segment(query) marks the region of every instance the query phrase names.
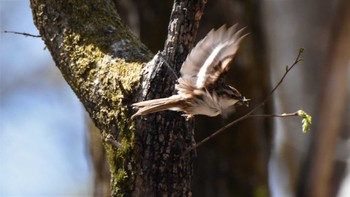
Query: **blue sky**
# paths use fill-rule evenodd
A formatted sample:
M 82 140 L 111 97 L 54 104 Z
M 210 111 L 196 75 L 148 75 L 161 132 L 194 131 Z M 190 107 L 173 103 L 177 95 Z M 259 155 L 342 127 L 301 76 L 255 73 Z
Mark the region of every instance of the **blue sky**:
M 92 168 L 90 160 L 88 144 L 88 137 L 85 130 L 85 115 L 84 110 L 77 98 L 63 79 L 40 38 L 25 37 L 20 35 L 0 33 L 0 40 L 0 196 L 91 196 L 93 180 Z M 9 30 L 29 33 L 38 35 L 38 32 L 33 23 L 28 0 L 0 0 L 0 31 Z

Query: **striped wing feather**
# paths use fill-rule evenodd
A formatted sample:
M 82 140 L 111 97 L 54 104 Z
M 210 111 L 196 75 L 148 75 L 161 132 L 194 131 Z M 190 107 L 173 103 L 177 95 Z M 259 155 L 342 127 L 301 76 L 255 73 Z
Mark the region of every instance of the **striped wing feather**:
M 210 86 L 215 84 L 218 79 L 221 75 L 229 70 L 229 64 L 238 50 L 239 44 L 242 39 L 245 35 L 242 36 L 243 29 L 237 30 L 237 26 L 235 25 L 227 29 L 225 25 L 224 25 L 217 30 L 211 30 L 206 36 L 206 37 L 199 42 L 187 57 L 180 70 L 181 74 L 181 78 L 189 83 L 193 84 L 197 88 L 202 88 Z

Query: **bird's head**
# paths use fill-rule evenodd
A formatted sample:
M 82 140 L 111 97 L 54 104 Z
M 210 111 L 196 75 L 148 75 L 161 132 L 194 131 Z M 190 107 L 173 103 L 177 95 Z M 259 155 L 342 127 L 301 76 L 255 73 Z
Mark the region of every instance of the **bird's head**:
M 218 97 L 221 98 L 219 101 L 221 104 L 221 106 L 225 108 L 225 107 L 236 106 L 244 105 L 248 107 L 250 99 L 246 99 L 238 90 L 231 86 L 227 85 L 220 86 L 222 87 L 217 89 Z

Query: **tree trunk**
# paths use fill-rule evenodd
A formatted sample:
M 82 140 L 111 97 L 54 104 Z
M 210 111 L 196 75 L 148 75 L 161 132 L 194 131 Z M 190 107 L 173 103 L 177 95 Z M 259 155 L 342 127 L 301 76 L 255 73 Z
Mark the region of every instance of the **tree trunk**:
M 136 189 L 134 194 L 137 196 L 153 196 L 154 194 L 182 196 L 191 196 L 192 160 L 193 154 L 181 159 L 182 153 L 194 143 L 193 132 L 193 121 L 187 121 L 177 112 L 170 112 L 166 111 L 141 117 L 137 121 L 137 135 L 140 140 L 137 149 L 141 151 L 137 165 L 138 173 L 136 176 Z M 167 39 L 164 50 L 156 55 L 152 61 L 148 63 L 148 72 L 143 75 L 148 77 L 143 85 L 142 91 L 143 99 L 145 100 L 170 96 L 174 93 L 174 86 L 180 69 L 182 63 L 191 49 L 193 45 L 200 18 L 202 14 L 205 2 L 203 1 L 175 1 L 173 7 L 169 25 Z
M 164 50 L 156 55 L 150 63 L 146 64 L 151 58 L 151 53 L 121 22 L 114 5 L 110 0 L 71 1 L 31 0 L 34 21 L 42 37 L 56 64 L 65 79 L 79 98 L 95 124 L 99 128 L 110 167 L 111 177 L 111 195 L 116 196 L 145 196 L 164 195 L 177 196 L 182 195 L 191 196 L 192 163 L 193 153 L 180 159 L 182 152 L 194 143 L 193 132 L 193 121 L 186 122 L 180 114 L 175 112 L 163 112 L 141 117 L 135 121 L 130 119 L 133 112 L 129 105 L 137 100 L 168 96 L 173 94 L 176 78 L 171 69 L 177 73 L 182 63 L 192 47 L 205 2 L 204 0 L 192 1 L 175 1 L 169 25 L 169 31 Z

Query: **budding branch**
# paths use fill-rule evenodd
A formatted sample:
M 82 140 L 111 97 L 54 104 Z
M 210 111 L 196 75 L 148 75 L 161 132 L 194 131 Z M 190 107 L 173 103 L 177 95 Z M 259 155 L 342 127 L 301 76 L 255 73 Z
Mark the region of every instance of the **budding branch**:
M 307 115 L 301 115 L 300 111 L 295 112 L 291 113 L 275 114 L 266 114 L 252 115 L 257 109 L 265 105 L 271 98 L 273 94 L 276 90 L 282 83 L 287 75 L 292 69 L 293 67 L 303 60 L 301 57 L 302 52 L 303 53 L 304 49 L 300 48 L 297 56 L 294 62 L 290 67 L 286 65 L 286 69 L 284 74 L 276 85 L 271 91 L 269 95 L 259 104 L 251 110 L 241 117 L 233 121 L 221 128 L 216 131 L 198 143 L 194 145 L 188 149 L 183 153 L 182 157 L 184 156 L 193 150 L 197 148 L 214 137 L 223 132 L 228 128 L 239 122 L 249 118 L 258 118 L 256 117 L 264 118 L 281 117 L 300 116 L 304 118 L 306 118 L 303 116 L 307 116 L 310 117 L 306 114 Z M 311 121 L 310 119 L 310 123 L 311 125 Z

